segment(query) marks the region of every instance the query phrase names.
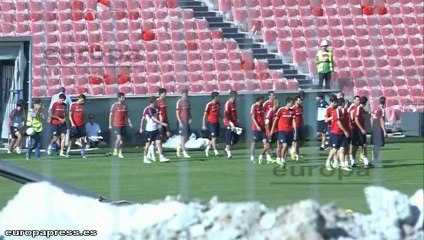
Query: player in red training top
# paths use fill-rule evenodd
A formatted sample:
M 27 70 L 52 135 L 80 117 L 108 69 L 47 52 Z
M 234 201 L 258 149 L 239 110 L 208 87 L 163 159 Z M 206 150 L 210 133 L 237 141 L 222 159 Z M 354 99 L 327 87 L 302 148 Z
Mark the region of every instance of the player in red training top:
M 296 127 L 295 117 L 292 108 L 294 102 L 293 98 L 289 97 L 286 100 L 286 105 L 278 110 L 275 117 L 272 127 L 271 132 L 278 128 L 278 140 L 279 144 L 277 148 L 277 164 L 281 165 L 285 168 L 286 159 L 288 150 L 291 145 L 293 140 L 294 130 Z
M 237 92 L 232 90 L 230 93 L 228 101 L 225 103 L 224 110 L 224 117 L 223 121 L 226 129 L 225 132 L 225 142 L 226 146 L 225 150 L 227 154 L 228 159 L 232 158 L 231 149 L 231 145 L 236 144 L 238 141 L 238 136 L 236 132 L 236 128 L 238 125 L 238 119 L 236 106 Z
M 114 156 L 118 155 L 119 158 L 125 158 L 122 154 L 123 142 L 123 138 L 126 133 L 126 120 L 130 128 L 134 127 L 133 126 L 130 119 L 128 115 L 128 107 L 125 102 L 125 94 L 119 91 L 117 94 L 118 101 L 112 105 L 110 112 L 109 119 L 109 129 L 113 130 L 116 136 L 115 146 L 113 154 Z
M 251 126 L 253 134 L 253 138 L 251 143 L 250 152 L 250 159 L 253 163 L 254 161 L 254 154 L 256 142 L 262 141 L 263 143 L 263 149 L 261 153 L 258 158 L 259 164 L 261 164 L 263 159 L 263 155 L 264 155 L 267 149 L 266 148 L 267 141 L 265 133 L 265 117 L 262 103 L 263 101 L 263 96 L 257 96 L 255 102 L 251 107 L 250 116 L 251 114 Z
M 328 132 L 330 132 L 332 124 L 332 114 L 335 108 L 337 108 L 337 99 L 336 95 L 332 95 L 330 98 L 330 103 L 326 110 L 325 117 L 324 115 L 324 120 L 327 124 Z
M 215 156 L 218 156 L 218 153 L 216 144 L 216 140 L 219 135 L 220 127 L 219 123 L 220 113 L 220 109 L 221 109 L 219 101 L 219 93 L 217 92 L 212 92 L 211 95 L 211 101 L 207 103 L 204 113 L 202 123 L 202 129 L 204 130 L 208 130 L 209 133 L 211 137 L 211 140 L 209 144 L 206 148 L 205 150 L 205 154 L 208 158 L 209 154 L 209 151 L 211 147 L 213 148 Z
M 355 167 L 356 165 L 354 161 L 359 145 L 362 149 L 360 156 L 366 167 L 370 166 L 367 157 L 366 131 L 365 126 L 365 115 L 366 113 L 364 109 L 368 101 L 367 97 L 363 96 L 358 99 L 359 100 L 358 104 L 351 113 L 350 115 L 352 127 L 351 134 L 352 151 L 351 160 L 351 167 Z
M 192 122 L 191 113 L 191 105 L 189 100 L 188 99 L 188 91 L 187 89 L 183 89 L 181 94 L 181 98 L 177 101 L 176 108 L 176 115 L 178 122 L 179 131 L 180 137 L 180 146 L 176 148 L 176 153 L 177 157 L 180 157 L 180 151 L 184 152 L 183 153 L 184 158 L 190 158 L 190 154 L 189 156 L 187 152 L 186 153 L 185 144 L 189 137 L 191 133 L 191 129 L 190 126 Z
M 330 98 L 330 103 L 326 110 L 324 118 L 324 121 L 327 125 L 327 131 L 329 134 L 329 144 L 331 141 L 331 129 L 333 116 L 332 115 L 335 108 L 336 110 L 337 106 L 337 99 L 338 99 L 336 95 L 332 95 Z M 338 162 L 338 158 L 337 154 L 334 154 L 333 156 L 335 164 L 336 163 Z
M 268 100 L 267 100 L 263 103 L 264 113 L 265 114 L 273 107 L 273 103 L 276 98 L 275 93 L 274 91 L 268 91 Z M 270 149 L 271 152 L 273 152 L 273 149 Z M 272 125 L 272 122 L 269 124 Z
M 75 142 L 78 138 L 80 140 L 81 144 L 81 156 L 82 158 L 86 158 L 85 152 L 86 142 L 85 118 L 85 100 L 86 98 L 84 94 L 80 94 L 78 97 L 77 101 L 72 103 L 70 107 L 69 113 L 69 117 L 71 125 L 70 138 L 71 141 L 68 145 L 67 152 L 66 156 L 69 157 L 71 147 Z
M 162 142 L 165 142 L 170 135 L 169 123 L 168 118 L 167 107 L 167 103 L 166 99 L 167 91 L 165 88 L 160 88 L 158 94 L 159 92 L 159 96 L 156 101 L 156 107 L 158 110 L 157 114 L 159 122 L 165 123 L 169 126 L 167 127 L 163 127 L 165 126 L 160 127 L 160 131 L 162 138 Z
M 277 111 L 279 107 L 279 101 L 276 99 L 273 100 L 273 105 L 265 114 L 265 126 L 266 140 L 267 138 L 266 145 L 266 155 L 267 163 L 275 163 L 275 160 L 272 159 L 270 154 L 271 150 L 271 144 L 275 143 L 277 140 L 277 136 L 276 129 L 274 129 L 274 132 L 271 132 L 272 125 Z
M 372 133 L 373 153 L 373 162 L 377 162 L 381 161 L 380 156 L 380 152 L 382 147 L 384 147 L 385 143 L 385 138 L 387 137 L 387 133 L 385 127 L 385 119 L 386 115 L 385 112 L 385 108 L 386 98 L 383 96 L 379 98 L 379 106 L 372 112 L 371 121 Z M 367 167 L 371 167 L 374 166 L 370 163 Z
M 52 134 L 53 136 L 50 145 L 48 146 L 47 153 L 48 155 L 52 155 L 51 154 L 52 145 L 55 144 L 60 138 L 60 156 L 67 157 L 64 153 L 65 142 L 66 130 L 67 130 L 66 123 L 67 115 L 66 111 L 67 107 L 66 102 L 65 104 L 66 97 L 64 94 L 60 94 L 59 97 L 58 101 L 54 103 L 49 111 L 50 115 L 51 123 Z
M 273 91 L 268 91 L 268 100 L 266 100 L 263 104 L 263 106 L 264 114 L 268 112 L 273 106 L 275 97 L 275 92 Z
M 337 101 L 337 108 L 334 109 L 332 115 L 332 121 L 330 137 L 330 144 L 332 147 L 326 162 L 326 168 L 329 170 L 334 170 L 331 166 L 330 162 L 334 155 L 337 154 L 342 170 L 351 171 L 348 165 L 347 160 L 345 162 L 345 150 L 348 148 L 349 144 L 348 140 L 349 136 L 348 128 L 347 123 L 345 119 L 349 117 L 347 112 L 344 107 L 345 101 L 340 97 Z
M 159 125 L 159 130 L 161 141 L 161 143 L 167 142 L 166 141 L 171 134 L 169 128 L 169 124 L 167 110 L 167 103 L 166 98 L 167 90 L 164 88 L 159 88 L 158 92 L 159 96 L 156 100 L 156 104 L 155 108 L 157 109 L 157 118 L 160 122 L 165 123 L 167 124 L 163 125 Z M 155 145 L 156 141 L 152 141 L 149 145 L 149 146 L 147 154 L 148 159 L 150 159 L 155 162 L 156 161 L 155 150 Z M 141 121 L 141 126 L 143 126 L 146 119 L 145 115 L 143 114 Z
M 297 128 L 294 130 L 294 134 L 293 145 L 291 149 L 290 148 L 291 158 L 297 160 L 295 161 L 299 161 L 299 152 L 300 144 L 302 143 L 303 139 L 303 113 L 302 98 L 300 95 L 296 97 L 294 107 L 293 105 L 292 109 L 295 115 L 296 127 Z
M 162 142 L 159 130 L 160 126 L 166 127 L 167 123 L 162 122 L 157 119 L 157 111 L 156 107 L 157 105 L 156 99 L 153 95 L 149 99 L 149 105 L 144 109 L 140 126 L 140 135 L 143 131 L 144 122 L 146 122 L 145 127 L 145 146 L 143 156 L 143 162 L 147 164 L 153 163 L 149 160 L 157 161 L 148 156 L 148 152 L 152 143 L 155 143 L 158 149 L 159 157 L 161 163 L 169 162 L 169 159 L 165 158 L 163 154 Z

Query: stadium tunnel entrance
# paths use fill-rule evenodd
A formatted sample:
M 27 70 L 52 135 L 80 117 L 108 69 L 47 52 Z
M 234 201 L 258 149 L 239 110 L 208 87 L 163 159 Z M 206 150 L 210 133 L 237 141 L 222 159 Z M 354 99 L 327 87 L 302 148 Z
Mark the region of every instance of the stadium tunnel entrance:
M 2 123 L 0 129 L 1 138 L 3 142 L 9 139 L 7 126 L 8 122 L 8 117 L 11 111 L 15 108 L 16 103 L 20 98 L 29 102 L 31 93 L 30 88 L 30 74 L 31 70 L 30 61 L 31 57 L 30 48 L 30 38 L 22 38 L 4 37 L 0 39 L 0 118 Z

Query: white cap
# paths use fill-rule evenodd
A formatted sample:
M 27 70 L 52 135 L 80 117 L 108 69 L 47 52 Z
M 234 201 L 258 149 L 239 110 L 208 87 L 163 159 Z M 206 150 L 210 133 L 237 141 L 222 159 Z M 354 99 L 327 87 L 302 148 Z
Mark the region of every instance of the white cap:
M 327 40 L 322 40 L 320 46 L 328 46 L 329 45 Z

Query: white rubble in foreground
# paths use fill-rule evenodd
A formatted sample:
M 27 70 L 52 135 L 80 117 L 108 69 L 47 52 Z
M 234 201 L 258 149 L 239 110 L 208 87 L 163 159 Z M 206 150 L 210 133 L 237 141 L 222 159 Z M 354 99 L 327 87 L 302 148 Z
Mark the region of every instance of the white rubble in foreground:
M 215 239 L 223 240 L 230 239 L 274 239 L 278 240 L 293 239 L 423 239 L 423 189 L 419 190 L 410 198 L 396 191 L 387 190 L 381 187 L 369 187 L 365 189 L 366 197 L 371 210 L 370 215 L 348 212 L 333 205 L 320 206 L 317 202 L 310 200 L 301 201 L 293 205 L 270 209 L 259 203 L 230 203 L 218 202 L 215 197 L 208 202 L 184 202 L 172 197 L 146 204 L 136 204 L 128 206 L 115 206 L 92 199 L 68 194 L 46 182 L 25 185 L 0 213 L 0 240 L 6 230 L 97 230 L 97 236 L 83 239 Z M 73 239 L 76 237 L 60 237 L 49 237 L 48 239 Z M 35 239 L 31 237 L 19 238 L 20 239 Z M 47 239 L 46 237 L 37 237 L 36 239 Z M 13 236 L 10 239 L 19 239 Z

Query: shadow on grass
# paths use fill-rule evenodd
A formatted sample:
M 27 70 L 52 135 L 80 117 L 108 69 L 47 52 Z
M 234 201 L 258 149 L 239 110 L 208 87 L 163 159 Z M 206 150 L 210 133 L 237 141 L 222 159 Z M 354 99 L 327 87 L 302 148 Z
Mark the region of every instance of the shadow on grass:
M 398 164 L 388 165 L 378 166 L 375 168 L 384 168 L 382 169 L 389 168 L 398 168 L 407 167 L 420 166 L 424 166 L 424 163 L 413 163 L 411 164 Z
M 342 181 L 336 181 L 334 182 L 270 182 L 270 185 L 369 185 L 369 183 L 367 182 L 362 183 L 354 182 L 348 183 L 350 182 Z
M 394 147 L 390 148 L 392 147 L 383 147 L 382 150 L 385 151 L 394 151 L 403 150 L 400 148 Z

